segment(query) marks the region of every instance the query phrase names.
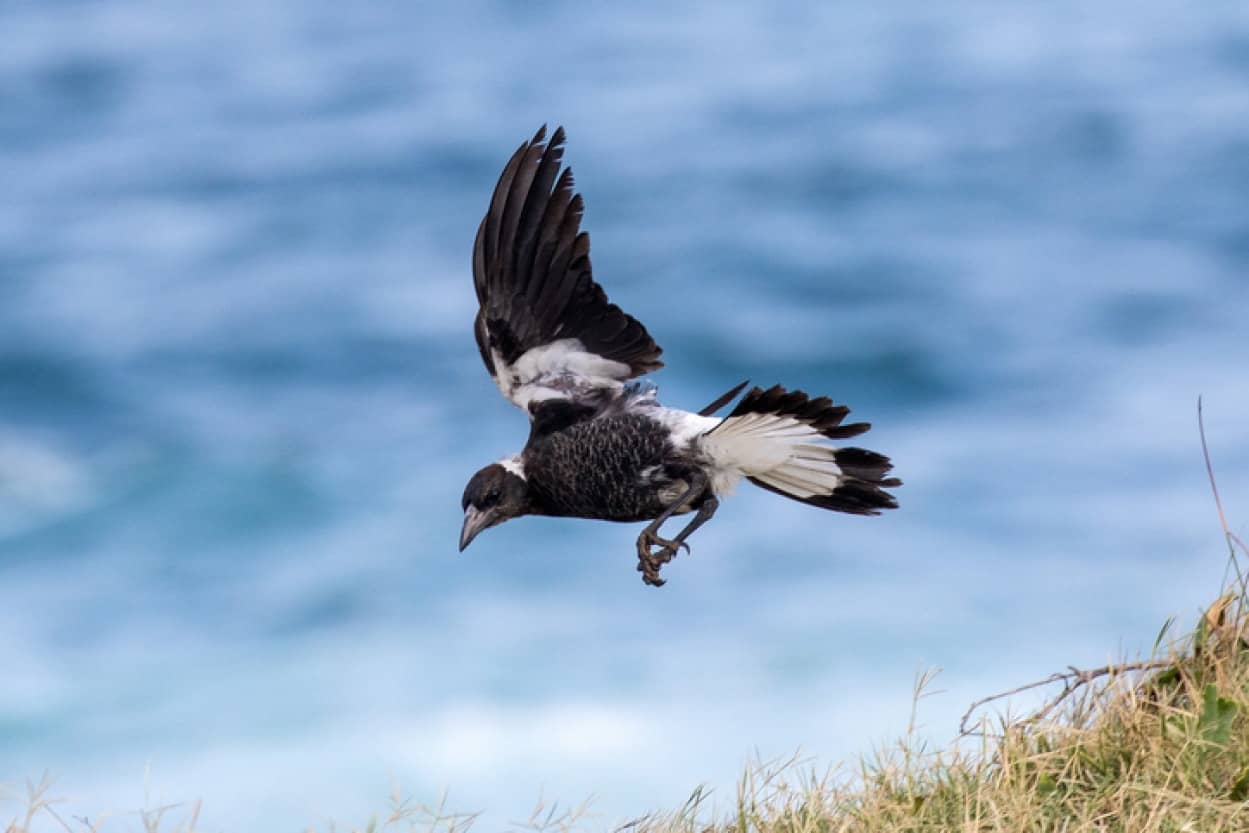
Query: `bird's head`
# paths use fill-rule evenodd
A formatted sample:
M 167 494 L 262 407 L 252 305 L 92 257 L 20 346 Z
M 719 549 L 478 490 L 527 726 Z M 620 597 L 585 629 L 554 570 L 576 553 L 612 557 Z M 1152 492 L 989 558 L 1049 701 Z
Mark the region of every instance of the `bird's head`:
M 462 500 L 464 519 L 460 540 L 460 551 L 464 550 L 481 531 L 513 518 L 529 513 L 530 509 L 528 486 L 517 461 L 509 460 L 502 463 L 494 463 L 479 470 L 470 480 L 465 489 Z

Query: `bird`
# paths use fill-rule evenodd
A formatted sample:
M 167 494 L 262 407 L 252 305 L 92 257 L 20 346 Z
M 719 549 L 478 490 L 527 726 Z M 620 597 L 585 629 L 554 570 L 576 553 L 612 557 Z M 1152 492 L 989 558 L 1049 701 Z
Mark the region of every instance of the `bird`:
M 568 166 L 562 166 L 566 135 L 558 126 L 547 141 L 545 124 L 510 157 L 498 180 L 472 246 L 472 274 L 478 305 L 473 330 L 482 361 L 501 393 L 529 416 L 529 433 L 524 449 L 483 467 L 470 477 L 462 496 L 461 553 L 483 530 L 526 515 L 648 523 L 636 540 L 637 569 L 646 585 L 663 586 L 660 570 L 688 545 L 687 539 L 714 516 L 722 500 L 742 480 L 807 505 L 844 513 L 873 516 L 898 505 L 888 490 L 901 485 L 887 456 L 862 448 L 835 444 L 870 430 L 867 422 L 844 423 L 849 407 L 777 385 L 749 390 L 723 419 L 715 416 L 750 383 L 742 382 L 696 413 L 661 405 L 654 385 L 637 378 L 662 367 L 661 350 L 642 323 L 612 303 L 592 275 L 589 235 L 580 228 L 585 205 Z M 694 515 L 671 539 L 661 535 L 661 526 L 675 515 Z

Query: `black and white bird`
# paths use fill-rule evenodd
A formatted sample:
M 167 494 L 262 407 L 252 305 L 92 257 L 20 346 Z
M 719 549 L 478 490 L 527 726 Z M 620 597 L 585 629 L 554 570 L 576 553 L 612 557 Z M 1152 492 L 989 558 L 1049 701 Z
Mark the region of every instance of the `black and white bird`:
M 525 514 L 649 523 L 637 538 L 638 568 L 646 584 L 661 586 L 660 569 L 712 515 L 741 479 L 805 504 L 845 513 L 873 515 L 898 504 L 885 489 L 899 486 L 888 457 L 864 449 L 833 444 L 868 431 L 868 423 L 843 424 L 849 408 L 777 386 L 749 391 L 725 419 L 712 416 L 745 388 L 745 381 L 697 413 L 661 406 L 652 385 L 629 381 L 661 367 L 661 351 L 641 323 L 610 302 L 592 276 L 588 235 L 579 229 L 584 206 L 569 168 L 561 168 L 565 135 L 560 127 L 545 142 L 545 127 L 516 151 L 502 172 L 476 236 L 473 254 L 474 285 L 480 306 L 473 329 L 484 365 L 505 397 L 528 414 L 531 428 L 524 450 L 478 470 L 464 490 L 461 552 L 481 531 Z M 661 525 L 673 516 L 694 512 L 693 518 L 672 539 L 660 536 Z

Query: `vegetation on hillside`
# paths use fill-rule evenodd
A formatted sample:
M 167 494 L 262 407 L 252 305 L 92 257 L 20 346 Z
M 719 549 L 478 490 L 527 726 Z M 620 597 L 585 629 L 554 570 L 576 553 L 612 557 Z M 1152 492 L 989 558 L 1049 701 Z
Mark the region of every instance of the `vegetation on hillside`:
M 859 762 L 857 766 L 818 773 L 796 761 L 757 765 L 743 776 L 733 810 L 716 816 L 701 789 L 679 810 L 648 814 L 617 829 L 622 833 L 905 833 L 960 831 L 980 833 L 1242 833 L 1249 830 L 1249 586 L 1245 576 L 1249 550 L 1223 523 L 1230 554 L 1222 593 L 1185 637 L 1169 638 L 1170 622 L 1161 630 L 1150 659 L 1088 670 L 1072 669 L 972 705 L 959 740 L 942 750 L 926 748 L 912 728 L 899 743 Z M 476 818 L 394 798 L 390 812 L 353 831 L 464 831 Z M 58 814 L 47 784 L 29 786 L 26 811 L 7 825 L 6 833 L 32 833 L 37 830 L 108 831 L 108 820 L 67 819 Z M 1050 698 L 1039 710 L 1019 720 L 988 717 L 982 707 L 1025 688 L 1049 686 Z M 542 832 L 603 828 L 583 807 L 565 812 L 540 807 L 524 827 Z M 151 810 L 137 815 L 145 831 L 195 831 L 198 805 Z M 917 684 L 916 703 L 929 680 Z

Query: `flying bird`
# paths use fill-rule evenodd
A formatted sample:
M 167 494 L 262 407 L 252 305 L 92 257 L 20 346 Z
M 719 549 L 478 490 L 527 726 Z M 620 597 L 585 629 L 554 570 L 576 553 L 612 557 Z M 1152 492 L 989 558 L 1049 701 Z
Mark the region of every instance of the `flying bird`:
M 462 496 L 461 552 L 484 530 L 525 514 L 649 523 L 636 539 L 638 569 L 647 585 L 661 586 L 660 568 L 675 557 L 692 533 L 713 517 L 721 500 L 743 478 L 767 490 L 816 507 L 852 514 L 873 515 L 898 505 L 886 489 L 900 486 L 888 458 L 874 451 L 832 444 L 867 432 L 869 423 L 844 423 L 848 407 L 779 386 L 750 389 L 724 419 L 713 416 L 744 389 L 745 381 L 696 413 L 660 405 L 653 384 L 631 380 L 662 367 L 661 350 L 642 324 L 610 301 L 592 275 L 589 236 L 579 229 L 584 207 L 569 168 L 561 166 L 566 134 L 558 127 L 547 142 L 545 126 L 515 152 L 501 174 L 473 245 L 473 279 L 479 306 L 473 329 L 483 363 L 503 395 L 528 415 L 531 427 L 525 449 L 482 468 L 469 481 Z M 691 512 L 694 517 L 671 539 L 659 534 L 666 520 Z

